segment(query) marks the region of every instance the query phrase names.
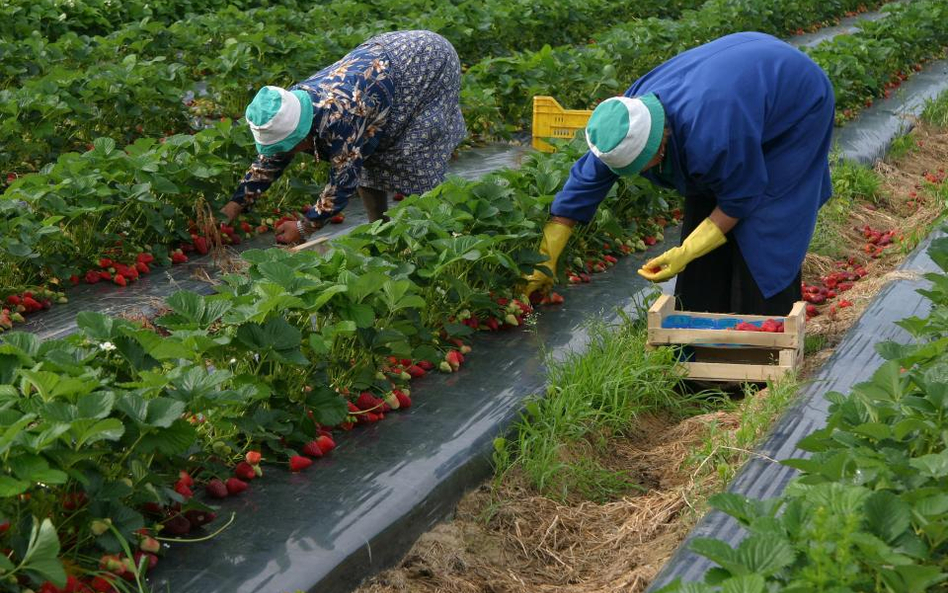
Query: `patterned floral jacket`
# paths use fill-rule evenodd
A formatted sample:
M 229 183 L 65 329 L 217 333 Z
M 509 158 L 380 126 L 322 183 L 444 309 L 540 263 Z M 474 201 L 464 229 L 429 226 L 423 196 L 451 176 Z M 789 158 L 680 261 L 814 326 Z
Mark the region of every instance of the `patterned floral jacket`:
M 317 202 L 306 214 L 309 220 L 320 223 L 341 211 L 358 188 L 364 160 L 376 150 L 383 139 L 395 92 L 395 86 L 389 75 L 389 65 L 380 46 L 359 47 L 331 66 L 320 71 L 305 81 L 289 89 L 307 91 L 313 101 L 314 115 L 312 134 L 315 138 L 316 158 L 330 163 L 329 179 Z M 280 177 L 293 160 L 292 153 L 268 156 L 258 155 L 236 190 L 231 199 L 247 208 Z

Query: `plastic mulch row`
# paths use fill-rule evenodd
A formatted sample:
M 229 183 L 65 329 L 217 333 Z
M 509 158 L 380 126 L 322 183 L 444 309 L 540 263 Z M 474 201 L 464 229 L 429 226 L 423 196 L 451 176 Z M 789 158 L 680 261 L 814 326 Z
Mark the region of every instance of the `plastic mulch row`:
M 382 423 L 358 428 L 340 438 L 337 449 L 301 474 L 292 475 L 280 467 L 266 467 L 266 477 L 239 498 L 226 500 L 221 506 L 221 517 L 237 512 L 234 525 L 208 542 L 173 545 L 153 576 L 154 590 L 181 593 L 277 593 L 301 591 L 327 593 L 348 591 L 363 579 L 396 562 L 418 536 L 450 515 L 463 492 L 488 478 L 493 439 L 503 432 L 520 413 L 525 397 L 542 392 L 545 384 L 544 351 L 559 359 L 569 352 L 582 350 L 588 341 L 588 318 L 619 322 L 618 307 L 632 314 L 647 283 L 634 272 L 643 262 L 665 248 L 658 244 L 645 253 L 624 258 L 610 271 L 595 276 L 593 283 L 565 288 L 565 305 L 544 308 L 534 328 L 477 335 L 467 361 L 459 374 L 431 374 L 412 383 L 413 408 L 388 415 Z M 677 228 L 669 228 L 665 238 L 677 242 Z
M 883 288 L 814 378 L 803 387 L 796 404 L 779 419 L 764 442 L 736 476 L 727 490 L 749 497 L 763 499 L 777 497 L 798 472 L 775 461 L 808 456 L 795 446 L 800 439 L 825 425 L 829 403 L 824 396 L 831 391 L 846 393 L 856 384 L 867 379 L 883 361 L 873 348 L 881 341 L 892 340 L 907 343 L 911 341 L 910 335 L 894 323 L 911 315 L 926 316 L 930 303 L 915 290 L 930 285 L 926 280 L 895 280 Z M 687 549 L 689 542 L 695 537 L 713 537 L 734 546 L 743 538 L 744 532 L 731 517 L 713 510 L 701 520 L 652 584 L 649 591 L 655 591 L 678 577 L 685 581 L 700 581 L 713 563 Z M 937 267 L 927 255 L 926 250 L 934 238 L 942 236 L 942 232 L 935 232 L 926 239 L 899 268 L 910 275 L 938 271 Z

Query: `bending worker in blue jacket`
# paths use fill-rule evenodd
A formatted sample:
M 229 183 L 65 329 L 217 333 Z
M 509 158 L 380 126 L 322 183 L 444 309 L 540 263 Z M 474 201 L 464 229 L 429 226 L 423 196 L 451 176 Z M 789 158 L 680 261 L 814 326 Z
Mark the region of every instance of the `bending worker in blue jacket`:
M 834 91 L 825 73 L 802 52 L 769 35 L 748 32 L 729 35 L 680 54 L 637 80 L 622 97 L 607 99 L 595 109 L 585 130 L 590 151 L 576 162 L 565 185 L 554 200 L 539 251 L 549 258 L 546 264 L 555 274 L 557 261 L 576 223 L 588 222 L 619 176 L 640 174 L 660 186 L 677 189 L 685 199 L 681 244 L 646 263 L 638 273 L 655 283 L 678 275 L 675 292 L 684 310 L 785 316 L 801 295 L 801 266 L 814 229 L 818 210 L 829 198 L 832 190 L 828 161 L 834 117 Z M 527 278 L 526 294 L 550 289 L 554 278 L 538 269 Z

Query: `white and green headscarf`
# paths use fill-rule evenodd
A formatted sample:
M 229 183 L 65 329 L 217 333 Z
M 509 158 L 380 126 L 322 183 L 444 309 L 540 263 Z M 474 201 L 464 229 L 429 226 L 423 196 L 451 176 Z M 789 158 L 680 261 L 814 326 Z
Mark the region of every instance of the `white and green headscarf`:
M 586 137 L 590 150 L 617 175 L 626 176 L 638 174 L 647 163 L 654 158 L 660 147 L 664 135 L 665 115 L 664 110 L 658 98 L 652 93 L 633 98 L 623 96 L 607 99 L 598 105 L 591 116 L 586 128 Z
M 265 86 L 257 94 L 246 110 L 245 115 L 255 140 L 258 154 L 271 155 L 290 151 L 309 134 L 313 119 L 313 105 L 307 92 L 302 90 L 289 91 L 275 86 Z

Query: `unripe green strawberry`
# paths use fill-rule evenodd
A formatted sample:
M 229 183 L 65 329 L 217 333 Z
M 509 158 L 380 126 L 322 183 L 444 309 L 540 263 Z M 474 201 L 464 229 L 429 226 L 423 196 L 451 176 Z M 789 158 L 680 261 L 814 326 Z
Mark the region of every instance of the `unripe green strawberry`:
M 395 396 L 393 392 L 388 392 L 383 395 L 384 401 L 394 410 L 399 409 L 400 405 L 398 400 L 396 396 Z
M 512 314 L 507 314 L 505 317 L 505 323 L 512 326 L 519 326 L 519 323 L 516 317 Z
M 160 543 L 156 539 L 152 537 L 146 536 L 141 541 L 139 546 L 142 551 L 152 553 L 156 553 L 160 551 Z
M 96 536 L 100 536 L 109 530 L 111 523 L 111 519 L 108 518 L 104 519 L 96 519 L 91 522 L 90 527 L 91 532 Z
M 439 365 L 439 370 L 446 373 L 450 373 L 454 371 L 454 370 L 451 366 L 447 361 L 442 361 Z

